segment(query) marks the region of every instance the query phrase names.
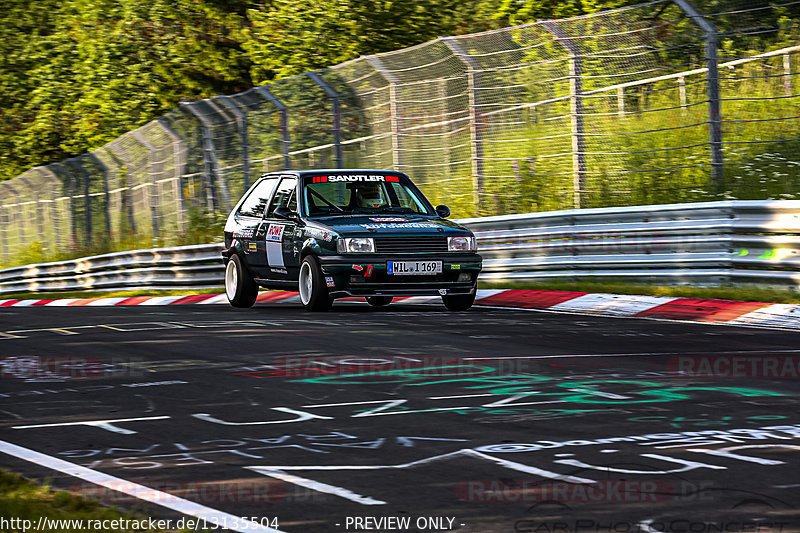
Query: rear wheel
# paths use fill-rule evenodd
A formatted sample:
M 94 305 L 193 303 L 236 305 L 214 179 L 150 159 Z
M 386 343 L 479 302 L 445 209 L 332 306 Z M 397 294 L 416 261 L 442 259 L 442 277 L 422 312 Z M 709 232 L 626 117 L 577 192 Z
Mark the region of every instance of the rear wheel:
M 468 309 L 473 305 L 476 295 L 476 291 L 473 290 L 472 294 L 460 295 L 446 295 L 442 296 L 443 303 L 448 310 L 453 311 L 464 311 Z
M 365 297 L 368 304 L 374 307 L 382 307 L 388 305 L 392 302 L 393 298 L 390 296 L 373 296 L 369 297 Z
M 301 302 L 306 309 L 310 311 L 326 311 L 330 309 L 333 301 L 330 297 L 328 291 L 321 268 L 318 261 L 312 254 L 305 257 L 300 267 L 299 276 L 299 290 Z
M 230 258 L 226 266 L 225 277 L 225 293 L 231 305 L 238 308 L 247 308 L 252 307 L 256 300 L 258 292 L 258 287 L 247 272 L 238 255 L 234 254 Z

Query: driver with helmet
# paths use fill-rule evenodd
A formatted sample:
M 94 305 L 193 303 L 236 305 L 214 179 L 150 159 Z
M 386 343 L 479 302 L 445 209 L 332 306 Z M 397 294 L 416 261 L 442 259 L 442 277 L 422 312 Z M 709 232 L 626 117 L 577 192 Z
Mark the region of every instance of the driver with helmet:
M 378 183 L 367 183 L 359 186 L 356 192 L 357 203 L 358 207 L 375 208 L 380 207 L 387 203 L 385 199 L 381 185 Z

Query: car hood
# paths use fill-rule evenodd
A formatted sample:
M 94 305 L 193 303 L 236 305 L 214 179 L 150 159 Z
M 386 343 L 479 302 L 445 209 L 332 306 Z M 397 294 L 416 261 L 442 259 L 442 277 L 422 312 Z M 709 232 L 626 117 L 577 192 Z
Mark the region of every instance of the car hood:
M 466 228 L 454 222 L 436 217 L 413 215 L 360 215 L 324 217 L 309 219 L 309 222 L 324 226 L 341 235 L 348 236 L 400 236 L 429 235 L 463 235 L 471 232 Z

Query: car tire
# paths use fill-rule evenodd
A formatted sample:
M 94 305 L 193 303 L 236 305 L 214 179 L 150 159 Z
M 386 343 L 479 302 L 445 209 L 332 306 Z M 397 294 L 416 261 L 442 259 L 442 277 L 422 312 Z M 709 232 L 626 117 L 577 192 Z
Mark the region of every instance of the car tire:
M 366 300 L 369 305 L 375 307 L 383 307 L 389 305 L 392 301 L 394 297 L 388 296 L 372 296 L 370 297 L 366 297 Z
M 298 278 L 300 298 L 302 305 L 309 311 L 326 311 L 330 309 L 333 301 L 329 295 L 327 286 L 320 266 L 316 257 L 312 255 L 308 255 L 303 260 L 301 264 Z
M 445 306 L 449 311 L 464 311 L 469 309 L 473 305 L 476 295 L 476 291 L 473 290 L 472 294 L 458 295 L 443 295 L 442 299 Z
M 233 254 L 230 258 L 226 266 L 225 275 L 225 292 L 229 302 L 233 307 L 242 308 L 247 308 L 252 307 L 256 300 L 258 293 L 258 287 L 247 271 L 237 254 Z

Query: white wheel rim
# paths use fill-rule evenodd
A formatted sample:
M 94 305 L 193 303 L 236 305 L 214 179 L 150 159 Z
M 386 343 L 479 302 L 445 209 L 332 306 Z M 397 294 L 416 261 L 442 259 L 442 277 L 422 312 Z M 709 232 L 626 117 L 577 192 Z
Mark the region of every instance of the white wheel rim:
M 230 259 L 226 267 L 225 278 L 225 285 L 226 295 L 229 300 L 233 300 L 235 297 L 238 284 L 238 274 L 236 266 L 233 260 Z
M 299 289 L 301 302 L 303 305 L 307 305 L 311 299 L 311 296 L 313 288 L 313 282 L 310 264 L 305 261 L 301 267 L 299 275 Z

